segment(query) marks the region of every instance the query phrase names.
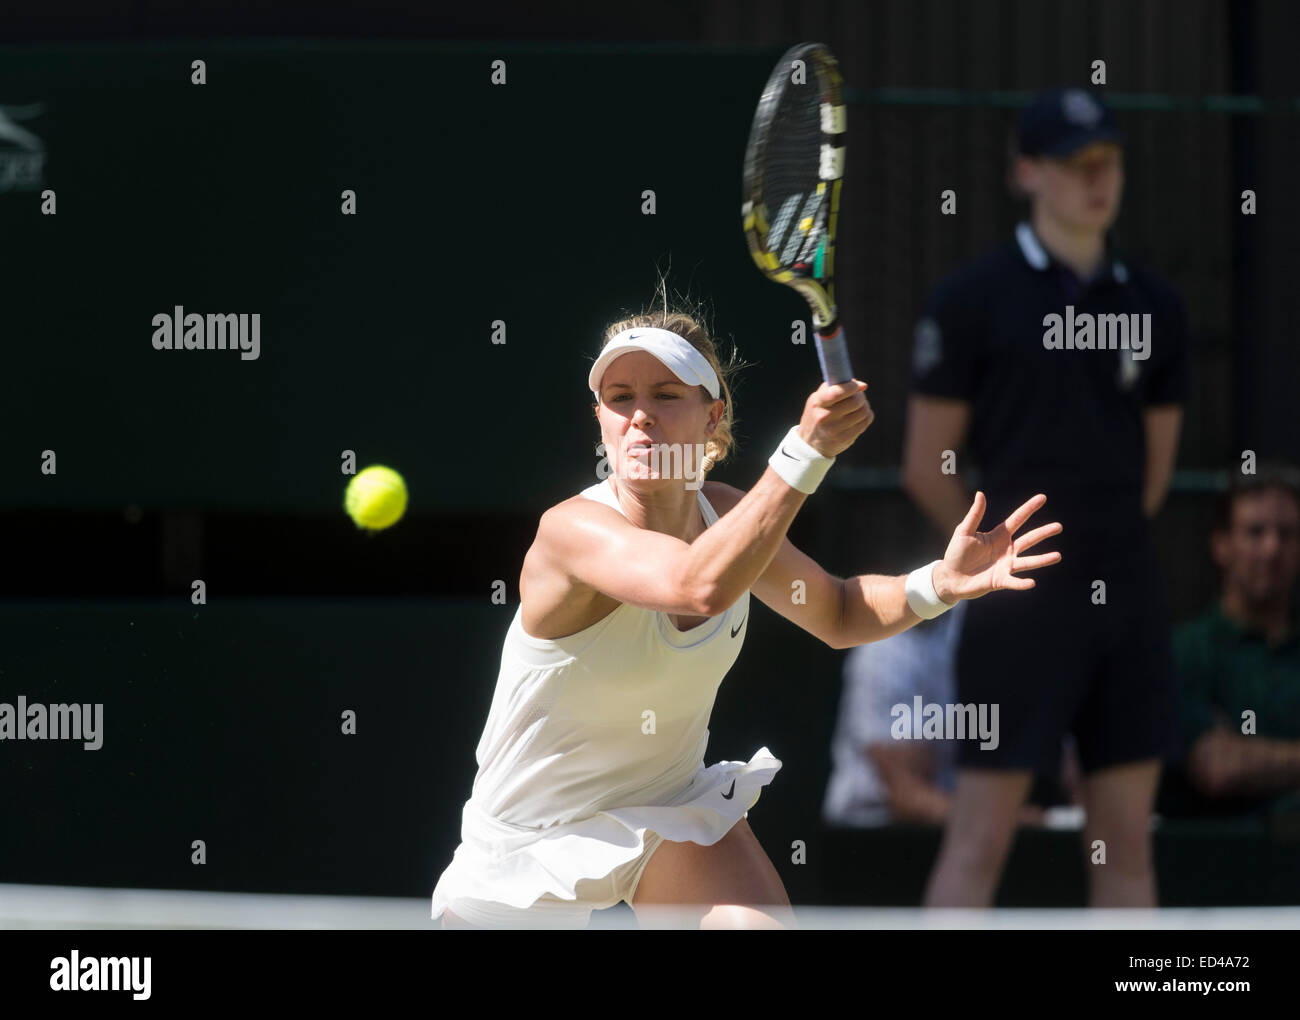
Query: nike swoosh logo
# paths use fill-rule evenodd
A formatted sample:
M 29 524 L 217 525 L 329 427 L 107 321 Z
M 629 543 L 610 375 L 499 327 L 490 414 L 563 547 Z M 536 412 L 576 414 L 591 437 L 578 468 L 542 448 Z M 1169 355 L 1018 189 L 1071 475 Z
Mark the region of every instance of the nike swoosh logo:
M 781 453 L 791 459 L 800 459 L 792 455 L 791 455 L 785 450 L 783 445 L 780 450 Z
M 747 614 L 742 620 L 735 628 L 731 630 L 731 636 L 732 638 L 736 637 L 740 630 L 744 625 L 747 618 Z
M 735 784 L 735 780 L 733 779 L 731 786 L 728 792 L 722 794 L 723 799 L 731 799 L 734 795 Z

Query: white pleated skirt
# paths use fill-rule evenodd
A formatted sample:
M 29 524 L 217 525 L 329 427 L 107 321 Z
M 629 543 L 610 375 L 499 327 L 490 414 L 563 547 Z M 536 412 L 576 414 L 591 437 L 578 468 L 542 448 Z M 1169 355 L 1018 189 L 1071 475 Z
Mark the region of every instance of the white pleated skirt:
M 595 910 L 611 907 L 622 901 L 609 893 L 585 903 L 577 887 L 580 882 L 601 879 L 645 853 L 648 833 L 676 842 L 692 842 L 707 846 L 718 842 L 751 809 L 782 765 L 764 746 L 747 761 L 725 761 L 701 767 L 687 787 L 663 803 L 622 806 L 602 811 L 591 816 L 542 829 L 514 826 L 486 814 L 472 799 L 465 804 L 462 815 L 462 841 L 434 889 L 431 915 L 436 921 L 452 901 L 465 898 L 527 909 L 542 897 L 567 901 Z

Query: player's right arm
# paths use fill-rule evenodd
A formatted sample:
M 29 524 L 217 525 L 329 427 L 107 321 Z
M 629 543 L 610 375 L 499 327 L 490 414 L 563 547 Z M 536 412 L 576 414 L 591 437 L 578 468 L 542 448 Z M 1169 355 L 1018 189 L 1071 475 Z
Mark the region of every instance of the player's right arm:
M 783 482 L 769 468 L 750 493 L 754 498 L 730 527 L 721 528 L 722 520 L 692 543 L 635 526 L 610 507 L 585 499 L 571 499 L 544 514 L 525 568 L 538 567 L 567 589 L 567 598 L 581 597 L 578 588 L 600 593 L 620 602 L 671 614 L 714 616 L 729 606 L 762 571 L 777 548 L 806 497 Z
M 543 514 L 535 542 L 525 562 L 525 581 L 537 584 L 545 600 L 583 597 L 594 592 L 643 608 L 674 614 L 713 616 L 731 606 L 761 576 L 784 541 L 788 529 L 806 496 L 785 483 L 770 467 L 733 509 L 691 543 L 633 525 L 614 509 L 586 499 L 570 499 Z M 865 384 L 856 382 L 822 385 L 808 398 L 800 424 L 800 436 L 823 455 L 833 457 L 846 450 L 869 425 L 873 414 L 862 392 Z
M 957 474 L 946 474 L 942 469 L 945 451 L 957 452 L 964 444 L 970 425 L 971 407 L 968 401 L 913 394 L 908 404 L 901 482 L 903 489 L 942 534 L 949 534 L 965 516 L 972 500 Z

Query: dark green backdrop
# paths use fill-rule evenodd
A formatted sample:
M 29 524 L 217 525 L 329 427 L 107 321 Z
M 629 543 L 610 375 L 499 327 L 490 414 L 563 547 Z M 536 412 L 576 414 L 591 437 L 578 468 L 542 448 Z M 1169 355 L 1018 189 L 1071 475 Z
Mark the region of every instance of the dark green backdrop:
M 657 267 L 672 268 L 674 283 L 712 300 L 718 329 L 743 340 L 743 354 L 760 364 L 745 382 L 742 433 L 770 448 L 818 380 L 815 356 L 789 342 L 791 320 L 807 313 L 797 297 L 764 281 L 750 263 L 740 228 L 740 165 L 752 107 L 776 53 L 581 51 L 387 45 L 244 45 L 197 42 L 162 46 L 9 51 L 0 62 L 0 102 L 42 105 L 42 115 L 23 122 L 47 147 L 46 186 L 57 191 L 58 215 L 41 216 L 35 194 L 0 194 L 10 293 L 5 325 L 5 504 L 18 507 L 159 505 L 311 512 L 337 507 L 341 450 L 397 466 L 408 477 L 414 510 L 430 511 L 544 504 L 594 476 L 596 435 L 584 379 L 605 322 L 651 298 Z M 250 362 L 229 351 L 154 351 L 152 317 L 177 305 L 201 313 L 261 313 L 261 357 Z M 57 478 L 33 471 L 44 449 L 58 453 Z M 190 85 L 190 62 L 206 59 L 208 85 Z M 357 216 L 341 214 L 343 189 L 357 192 Z M 643 189 L 656 191 L 657 215 L 641 214 Z M 491 63 L 506 62 L 507 84 L 491 85 Z M 506 322 L 506 344 L 491 343 L 493 320 Z

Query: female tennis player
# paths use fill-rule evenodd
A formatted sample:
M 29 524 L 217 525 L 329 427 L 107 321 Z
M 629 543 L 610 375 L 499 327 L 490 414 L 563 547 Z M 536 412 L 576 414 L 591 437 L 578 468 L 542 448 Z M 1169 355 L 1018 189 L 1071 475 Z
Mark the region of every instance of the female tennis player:
M 658 450 L 702 448 L 705 472 L 729 453 L 733 410 L 728 378 L 706 329 L 689 314 L 664 307 L 612 324 L 588 378 L 611 474 L 544 513 L 520 578 L 521 604 L 506 634 L 493 702 L 476 753 L 478 771 L 462 816 L 462 841 L 433 893 L 433 917 L 448 927 L 587 927 L 591 912 L 627 901 L 640 916 L 648 906 L 685 905 L 701 927 L 787 927 L 794 923 L 784 886 L 747 822 L 747 813 L 782 764 L 763 747 L 748 760 L 703 764 L 714 697 L 745 638 L 751 592 L 778 613 L 837 650 L 882 639 L 989 591 L 1034 587 L 1015 573 L 1057 562 L 1060 554 L 1021 555 L 1062 528 L 1056 522 L 1012 538 L 1046 498 L 1036 495 L 991 532 L 977 533 L 985 502 L 979 493 L 942 559 L 905 576 L 833 577 L 786 539 L 787 528 L 834 461 L 873 421 L 861 381 L 819 386 L 750 492 L 699 479 L 696 470 L 665 471 Z

